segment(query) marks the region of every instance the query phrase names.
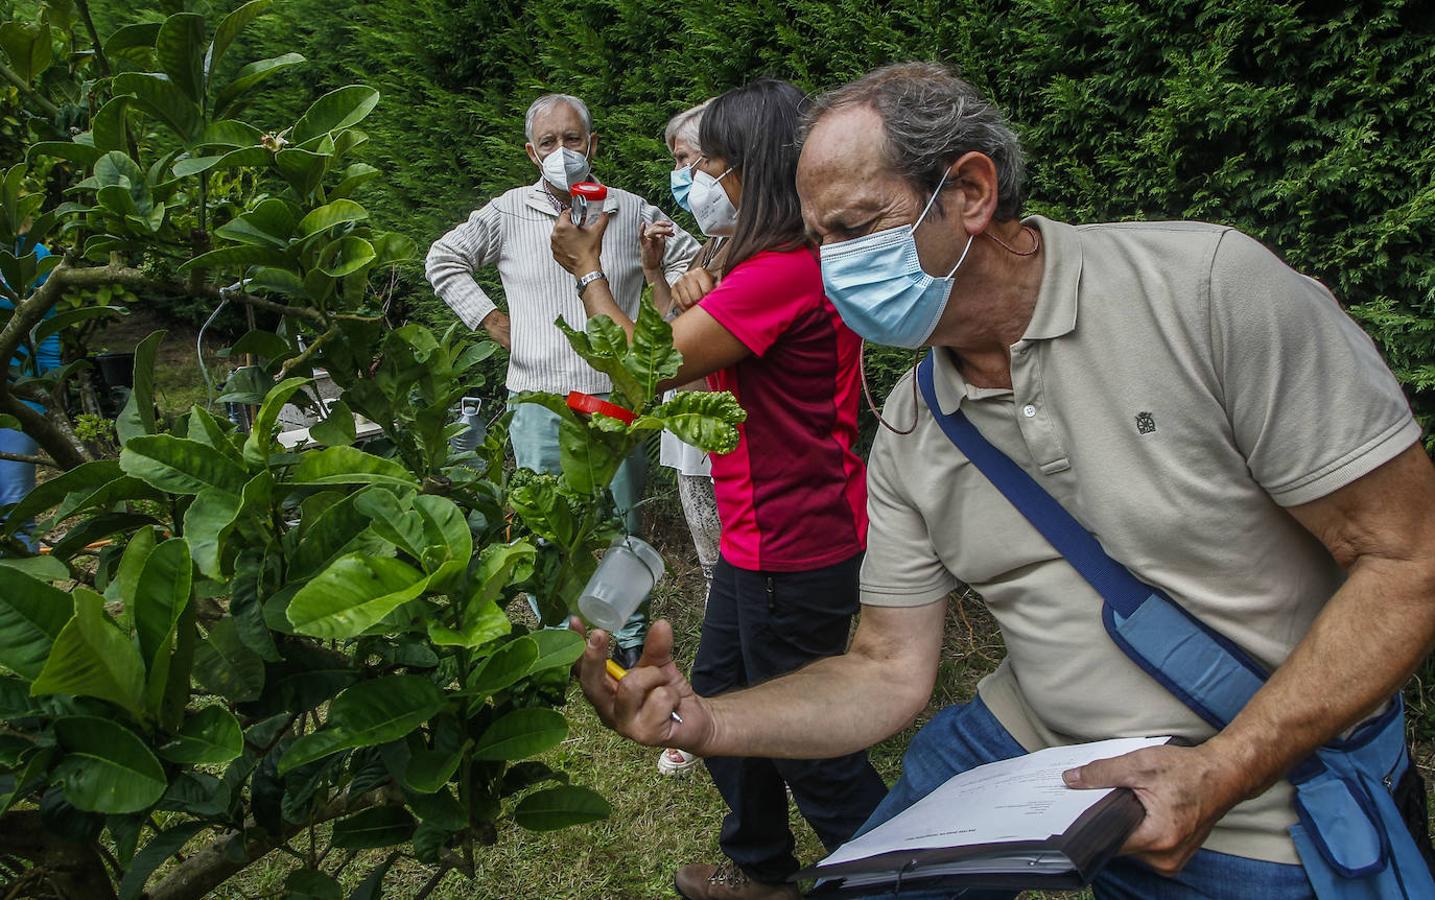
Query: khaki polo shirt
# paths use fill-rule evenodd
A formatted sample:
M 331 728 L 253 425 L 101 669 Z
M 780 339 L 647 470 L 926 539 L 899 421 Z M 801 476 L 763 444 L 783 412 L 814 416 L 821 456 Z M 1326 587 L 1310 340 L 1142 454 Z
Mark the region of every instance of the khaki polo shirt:
M 1110 554 L 1273 670 L 1285 659 L 1345 577 L 1323 546 L 1283 509 L 1328 495 L 1393 458 L 1420 437 L 1407 403 L 1371 341 L 1320 284 L 1291 270 L 1259 243 L 1235 230 L 1196 222 L 1073 226 L 1033 216 L 1045 247 L 1044 273 L 1034 316 L 1023 338 L 1010 347 L 1013 390 L 980 389 L 965 383 L 948 351 L 936 350 L 936 387 L 944 412 L 960 408 L 988 439 L 1027 471 L 1097 537 Z M 891 393 L 884 416 L 897 427 L 918 422 L 910 436 L 880 432 L 869 463 L 869 546 L 861 581 L 865 605 L 928 605 L 965 582 L 981 594 L 1002 630 L 1008 657 L 978 688 L 997 719 L 1028 749 L 1113 737 L 1172 734 L 1201 742 L 1213 730 L 1124 656 L 1102 629 L 1100 597 L 948 440 L 913 389 L 910 375 Z M 1295 821 L 1290 786 L 1285 782 L 1231 810 L 1205 844 L 1212 850 L 1279 862 L 1298 861 L 1285 828 Z

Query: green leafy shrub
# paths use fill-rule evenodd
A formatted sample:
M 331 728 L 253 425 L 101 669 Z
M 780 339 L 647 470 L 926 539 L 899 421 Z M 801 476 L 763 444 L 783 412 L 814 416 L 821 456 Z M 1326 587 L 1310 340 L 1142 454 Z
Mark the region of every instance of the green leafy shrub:
M 45 888 L 64 897 L 200 898 L 267 853 L 287 851 L 305 860 L 285 884 L 298 895 L 338 896 L 334 872 L 361 849 L 396 848 L 442 870 L 475 871 L 477 855 L 509 825 L 548 831 L 604 817 L 606 801 L 534 759 L 569 733 L 560 705 L 583 640 L 574 631 L 530 629 L 510 619 L 505 608 L 523 590 L 542 596 L 546 624 L 565 617 L 617 525 L 605 490 L 619 459 L 663 427 L 715 451 L 733 446 L 741 413 L 731 395 L 686 395 L 658 404 L 655 385 L 679 366 L 669 326 L 645 306 L 631 345 L 607 318 L 568 334 L 576 349 L 618 382 L 635 422 L 577 417 L 550 394 L 527 397 L 564 414 L 561 475 L 505 472 L 506 417 L 495 422 L 478 449 L 455 450 L 454 404 L 477 386 L 496 345 L 385 318 L 379 274 L 414 255 L 414 241 L 379 227 L 352 194 L 377 171 L 356 158 L 379 93 L 359 83 L 322 93 L 286 127 L 266 132 L 235 117 L 255 87 L 300 61 L 287 53 L 219 74 L 222 57 L 271 0 L 252 0 L 216 23 L 186 12 L 122 28 L 87 46 L 67 3 L 46 4 L 34 20 L 0 24 L 0 42 L 31 105 L 29 159 L 51 161 L 68 200 L 52 208 L 23 163 L 6 170 L 0 189 L 0 290 L 13 307 L 0 316 L 0 357 L 123 310 L 100 303 L 118 288 L 261 310 L 280 324 L 244 334 L 228 351 L 255 361 L 232 375 L 220 400 L 253 408 L 247 431 L 199 405 L 171 420 L 155 409 L 154 366 L 160 331 L 134 346 L 133 392 L 112 427 L 119 458 L 92 458 L 93 418 L 73 422 L 56 398 L 82 361 L 50 374 L 14 370 L 0 385 L 0 425 L 25 429 L 60 471 L 7 512 L 0 575 L 0 892 Z M 341 391 L 302 445 L 278 440 L 280 410 L 289 403 L 314 407 L 313 376 L 321 366 Z M 45 82 L 53 42 L 89 47 Z M 51 552 L 40 557 L 14 538 L 32 521 Z M 393 854 L 366 876 L 361 896 L 378 897 Z M 230 178 L 252 179 L 253 191 L 215 192 Z M 380 432 L 360 448 L 356 414 Z M 41 261 L 33 245 L 44 239 L 62 251 Z M 289 843 L 309 829 L 307 856 Z M 332 822 L 325 845 L 312 829 Z M 42 413 L 21 401 L 51 400 Z

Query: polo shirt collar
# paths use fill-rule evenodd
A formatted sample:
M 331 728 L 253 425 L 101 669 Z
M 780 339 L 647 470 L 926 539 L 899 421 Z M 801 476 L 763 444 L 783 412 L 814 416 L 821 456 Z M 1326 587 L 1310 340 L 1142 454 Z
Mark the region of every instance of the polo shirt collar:
M 1074 331 L 1078 312 L 1078 291 L 1083 259 L 1079 234 L 1073 226 L 1038 216 L 1030 216 L 1023 222 L 1037 228 L 1045 247 L 1042 280 L 1032 318 L 1019 343 L 1059 338 Z M 970 392 L 987 393 L 984 389 L 969 388 L 958 367 L 955 356 L 946 348 L 934 348 L 934 379 L 938 402 L 943 414 L 953 414 Z
M 1081 243 L 1077 229 L 1068 224 L 1054 221 L 1041 216 L 1030 216 L 1023 223 L 1038 228 L 1046 250 L 1043 260 L 1043 275 L 1036 306 L 1031 320 L 1023 336 L 1022 341 L 1054 339 L 1070 333 L 1075 329 L 1078 310 L 1078 290 L 1083 260 Z
M 529 191 L 524 195 L 524 201 L 527 205 L 556 219 L 559 211 L 554 208 L 551 196 L 545 188 L 542 177 L 531 186 Z

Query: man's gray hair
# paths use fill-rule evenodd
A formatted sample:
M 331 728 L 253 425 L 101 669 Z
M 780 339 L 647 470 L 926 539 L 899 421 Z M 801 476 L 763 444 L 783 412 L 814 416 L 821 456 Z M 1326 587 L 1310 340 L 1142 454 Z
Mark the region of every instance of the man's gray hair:
M 712 101 L 712 97 L 697 105 L 674 115 L 668 122 L 664 134 L 665 143 L 671 151 L 677 139 L 695 147 L 699 146 L 699 132 L 703 113 Z
M 998 184 L 997 220 L 1009 220 L 1020 216 L 1025 190 L 1025 165 L 1021 142 L 1001 111 L 975 88 L 940 64 L 915 62 L 885 66 L 817 98 L 805 114 L 804 136 L 825 113 L 853 106 L 871 106 L 884 121 L 885 154 L 892 168 L 925 194 L 935 190 L 944 170 L 961 155 L 975 150 L 994 160 Z
M 533 140 L 533 133 L 534 121 L 537 115 L 561 104 L 566 104 L 576 110 L 583 122 L 585 131 L 592 133 L 592 120 L 588 107 L 580 98 L 570 95 L 558 93 L 542 95 L 534 100 L 526 112 L 525 121 L 525 137 L 530 144 Z

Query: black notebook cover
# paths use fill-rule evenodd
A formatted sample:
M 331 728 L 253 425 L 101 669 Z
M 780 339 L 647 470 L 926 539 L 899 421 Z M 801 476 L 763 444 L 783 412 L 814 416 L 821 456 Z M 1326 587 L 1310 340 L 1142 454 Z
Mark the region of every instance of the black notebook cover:
M 814 898 L 852 898 L 891 895 L 920 890 L 982 888 L 1016 890 L 1058 890 L 1083 888 L 1117 852 L 1144 817 L 1144 809 L 1132 791 L 1122 788 L 1113 790 L 1079 817 L 1067 830 L 1044 841 L 1014 841 L 883 854 L 824 868 L 812 866 L 796 874 L 792 880 L 824 879 L 824 883 L 807 894 Z M 941 864 L 1025 852 L 1059 852 L 1072 863 L 1072 870 L 1063 874 L 968 873 L 924 876 L 923 870 Z M 844 888 L 845 876 L 877 874 L 887 872 L 892 874 L 887 882 Z

